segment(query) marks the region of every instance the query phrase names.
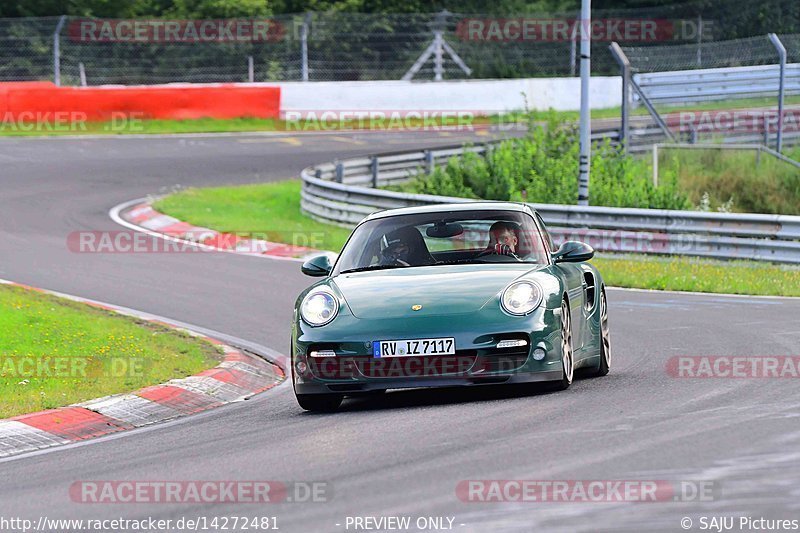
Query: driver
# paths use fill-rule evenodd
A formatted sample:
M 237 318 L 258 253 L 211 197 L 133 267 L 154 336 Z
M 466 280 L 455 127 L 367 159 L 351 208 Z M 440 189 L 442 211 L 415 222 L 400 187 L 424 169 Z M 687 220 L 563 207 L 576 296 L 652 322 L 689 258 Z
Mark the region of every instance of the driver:
M 502 255 L 507 255 L 516 257 L 519 241 L 518 232 L 519 226 L 513 222 L 500 220 L 492 224 L 489 231 L 490 240 L 486 252 Z

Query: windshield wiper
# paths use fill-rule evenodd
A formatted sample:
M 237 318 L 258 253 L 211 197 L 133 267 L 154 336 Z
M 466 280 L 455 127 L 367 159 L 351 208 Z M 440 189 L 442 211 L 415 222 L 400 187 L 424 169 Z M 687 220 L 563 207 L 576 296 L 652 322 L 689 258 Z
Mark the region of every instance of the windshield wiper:
M 341 271 L 340 274 L 352 273 L 368 271 L 377 270 L 389 269 L 402 268 L 408 268 L 401 265 L 371 265 L 367 266 L 349 269 Z

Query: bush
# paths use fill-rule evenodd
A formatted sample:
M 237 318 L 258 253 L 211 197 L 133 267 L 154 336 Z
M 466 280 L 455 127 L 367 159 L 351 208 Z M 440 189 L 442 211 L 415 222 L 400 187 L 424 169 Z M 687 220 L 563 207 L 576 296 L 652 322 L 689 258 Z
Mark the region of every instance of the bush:
M 579 146 L 577 126 L 558 121 L 554 113 L 550 113 L 545 128 L 532 123 L 528 135 L 522 138 L 506 140 L 496 145 L 484 156 L 470 153 L 450 159 L 444 168 L 437 168 L 430 176 L 420 172 L 401 188 L 409 192 L 498 200 L 526 201 L 536 203 L 575 204 L 577 199 Z M 625 155 L 607 143 L 594 146 L 591 161 L 590 202 L 594 205 L 674 209 L 687 209 L 692 204 L 678 186 L 674 172 L 663 172 L 658 187 L 652 185 L 650 168 L 645 162 Z

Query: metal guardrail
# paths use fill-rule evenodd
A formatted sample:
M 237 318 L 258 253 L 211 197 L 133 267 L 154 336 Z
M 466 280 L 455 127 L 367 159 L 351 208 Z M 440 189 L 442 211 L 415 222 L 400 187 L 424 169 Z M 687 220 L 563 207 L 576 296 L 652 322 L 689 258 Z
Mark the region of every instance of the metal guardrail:
M 543 216 L 556 242 L 573 239 L 586 241 L 599 251 L 697 256 L 721 259 L 743 259 L 800 264 L 800 216 L 745 214 L 648 209 L 542 204 L 529 204 Z M 378 210 L 410 206 L 473 201 L 469 199 L 397 192 L 376 188 L 405 181 L 420 171 L 428 171 L 465 152 L 483 153 L 492 143 L 479 146 L 453 147 L 386 154 L 369 157 L 348 159 L 306 168 L 302 172 L 301 210 L 315 219 L 351 228 L 366 216 Z
M 764 96 L 772 97 L 777 94 L 780 75 L 780 66 L 774 65 L 718 68 L 635 74 L 632 78 L 646 94 L 650 101 L 656 104 L 680 104 Z M 785 94 L 800 94 L 800 63 L 786 64 Z M 635 104 L 639 100 L 634 96 Z

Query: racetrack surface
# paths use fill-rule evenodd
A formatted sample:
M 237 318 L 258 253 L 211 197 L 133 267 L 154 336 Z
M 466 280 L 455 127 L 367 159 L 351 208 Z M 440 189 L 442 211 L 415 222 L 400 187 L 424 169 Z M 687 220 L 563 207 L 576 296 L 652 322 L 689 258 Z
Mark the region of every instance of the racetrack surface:
M 289 383 L 247 401 L 171 423 L 0 462 L 0 516 L 32 518 L 172 518 L 206 516 L 277 516 L 281 531 L 344 531 L 345 517 L 369 515 L 452 516 L 456 531 L 551 530 L 576 531 L 681 531 L 680 518 L 716 515 L 799 518 L 800 400 L 796 379 L 678 379 L 666 373 L 667 360 L 678 355 L 800 355 L 800 300 L 674 294 L 613 290 L 608 292 L 614 359 L 609 377 L 578 380 L 567 392 L 555 393 L 489 389 L 391 392 L 383 399 L 347 400 L 337 415 L 306 414 L 296 405 Z M 183 186 L 260 182 L 296 176 L 302 167 L 340 157 L 457 142 L 467 136 L 412 133 L 369 133 L 325 135 L 253 135 L 86 139 L 2 139 L 0 149 L 0 278 L 117 304 L 222 332 L 287 353 L 292 304 L 296 295 L 310 282 L 293 262 L 214 253 L 158 254 L 75 254 L 66 249 L 67 234 L 81 230 L 121 230 L 106 216 L 109 208 L 126 200 Z M 252 480 L 325 481 L 332 485 L 333 499 L 327 503 L 270 505 L 80 504 L 70 501 L 69 486 L 79 480 Z M 455 494 L 457 482 L 469 479 L 602 480 L 704 480 L 717 482 L 714 501 L 685 503 L 462 503 Z

